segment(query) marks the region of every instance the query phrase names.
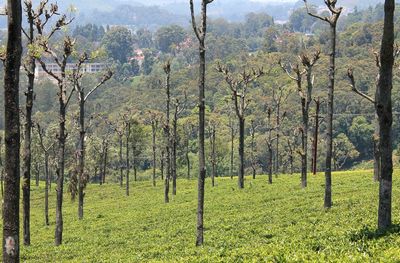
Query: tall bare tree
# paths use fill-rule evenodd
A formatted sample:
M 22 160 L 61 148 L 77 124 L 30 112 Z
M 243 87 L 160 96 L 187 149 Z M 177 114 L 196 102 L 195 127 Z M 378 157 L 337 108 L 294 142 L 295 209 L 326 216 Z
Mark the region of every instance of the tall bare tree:
M 62 244 L 63 222 L 62 208 L 63 200 L 64 177 L 65 159 L 65 148 L 67 136 L 66 127 L 66 117 L 67 107 L 73 94 L 73 88 L 67 96 L 67 82 L 68 78 L 67 67 L 67 63 L 74 50 L 75 40 L 68 36 L 63 39 L 63 49 L 61 57 L 54 50 L 50 48 L 48 41 L 45 39 L 41 39 L 40 45 L 43 49 L 45 54 L 49 55 L 51 58 L 57 65 L 60 69 L 60 74 L 53 72 L 46 64 L 41 57 L 37 58 L 43 69 L 46 73 L 56 81 L 58 88 L 59 112 L 59 131 L 57 136 L 58 140 L 58 162 L 56 171 L 57 177 L 57 194 L 56 217 L 55 242 L 57 246 Z
M 186 108 L 186 104 L 187 100 L 186 91 L 184 91 L 184 99 L 183 101 L 177 98 L 175 98 L 173 102 L 174 110 L 172 123 L 171 150 L 171 171 L 173 183 L 173 195 L 176 195 L 177 189 L 177 158 L 178 136 L 178 122 L 179 118 L 183 112 Z
M 321 20 L 329 24 L 330 28 L 330 52 L 329 57 L 330 57 L 328 93 L 328 97 L 327 124 L 326 145 L 327 151 L 326 157 L 325 172 L 325 185 L 324 208 L 331 208 L 332 204 L 332 163 L 333 141 L 333 121 L 334 99 L 335 80 L 336 64 L 336 53 L 337 23 L 342 12 L 343 7 L 336 7 L 337 0 L 324 0 L 325 4 L 329 10 L 331 16 L 321 16 L 317 14 L 313 14 L 308 7 L 307 0 L 303 0 L 305 4 L 308 14 L 313 17 Z
M 48 5 L 48 0 L 42 0 L 36 9 L 34 9 L 31 0 L 24 0 L 24 4 L 28 25 L 27 29 L 22 28 L 22 31 L 27 39 L 27 56 L 25 61 L 23 64 L 28 80 L 28 85 L 25 93 L 26 99 L 25 110 L 24 139 L 23 162 L 23 183 L 22 187 L 23 195 L 23 218 L 24 240 L 24 245 L 30 245 L 30 191 L 31 169 L 32 156 L 31 145 L 32 129 L 33 125 L 32 118 L 32 113 L 34 101 L 34 89 L 36 62 L 35 52 L 35 46 L 41 37 L 42 38 L 51 39 L 54 34 L 72 21 L 67 19 L 63 16 L 60 16 L 58 12 L 58 5 L 54 4 Z M 46 33 L 45 28 L 46 26 L 53 17 L 58 17 L 57 22 L 53 28 Z
M 20 147 L 19 91 L 19 80 L 22 52 L 21 30 L 22 16 L 22 8 L 20 0 L 7 0 L 8 31 L 7 35 L 8 37 L 5 57 L 4 92 L 5 126 L 5 169 L 4 188 L 3 211 L 3 262 L 8 263 L 15 262 L 19 262 L 20 252 L 19 228 L 20 170 L 20 157 L 19 153 Z
M 39 137 L 40 146 L 43 152 L 44 156 L 44 162 L 45 182 L 45 225 L 49 225 L 49 190 L 50 178 L 51 180 L 49 173 L 49 164 L 50 150 L 54 147 L 54 143 L 48 144 L 50 145 L 45 145 L 44 138 L 45 134 L 45 130 L 37 123 L 37 129 Z
M 166 172 L 164 186 L 164 199 L 165 203 L 169 203 L 169 193 L 171 173 L 171 140 L 170 121 L 171 93 L 170 88 L 171 66 L 170 61 L 167 61 L 164 66 L 164 71 L 166 76 L 165 78 L 166 100 L 166 110 L 165 115 L 166 117 L 163 130 L 164 130 L 165 145 L 166 163 Z
M 130 193 L 129 190 L 129 183 L 130 169 L 130 165 L 129 154 L 130 148 L 129 143 L 131 139 L 131 117 L 129 112 L 128 112 L 123 115 L 124 126 L 125 132 L 126 145 L 125 143 L 126 149 L 126 164 L 125 162 L 126 168 L 126 194 L 128 197 Z
M 309 121 L 310 117 L 309 115 L 310 107 L 312 100 L 312 94 L 314 87 L 314 81 L 313 68 L 318 61 L 320 57 L 320 51 L 316 51 L 312 56 L 312 58 L 305 54 L 300 55 L 300 60 L 304 68 L 305 69 L 301 70 L 298 64 L 291 67 L 291 71 L 295 73 L 294 77 L 285 66 L 280 62 L 281 67 L 287 74 L 290 78 L 296 82 L 297 87 L 297 91 L 299 95 L 301 101 L 302 115 L 302 148 L 300 153 L 302 162 L 301 177 L 301 183 L 303 188 L 307 187 L 307 176 L 308 168 L 307 164 L 308 158 L 308 143 Z M 306 77 L 307 85 L 306 89 L 303 88 L 303 75 L 307 76 Z
M 193 0 L 189 0 L 190 6 L 192 25 L 194 32 L 199 43 L 199 77 L 198 81 L 199 91 L 199 163 L 198 190 L 197 224 L 196 246 L 201 246 L 204 241 L 204 225 L 203 221 L 204 209 L 204 188 L 206 172 L 205 155 L 205 83 L 206 61 L 206 48 L 205 44 L 207 28 L 207 6 L 215 0 L 201 0 L 201 20 L 199 26 L 196 21 Z
M 379 77 L 375 100 L 376 104 L 376 110 L 379 122 L 379 145 L 381 161 L 380 172 L 379 200 L 378 219 L 378 229 L 386 229 L 391 226 L 392 222 L 391 218 L 392 210 L 392 176 L 393 172 L 392 147 L 392 124 L 393 120 L 392 113 L 392 99 L 393 77 L 394 55 L 394 22 L 395 0 L 385 0 L 384 9 L 385 14 L 384 19 L 384 23 L 379 62 Z
M 268 153 L 268 180 L 269 184 L 273 184 L 273 143 L 276 139 L 277 138 L 272 136 L 272 132 L 277 128 L 272 125 L 272 115 L 273 111 L 271 107 L 268 107 L 267 112 L 267 117 L 266 121 L 267 127 L 267 132 L 266 141 Z
M 78 218 L 83 220 L 83 209 L 85 192 L 84 191 L 89 180 L 89 173 L 85 172 L 85 139 L 87 127 L 86 129 L 85 125 L 85 105 L 90 96 L 100 87 L 104 85 L 112 76 L 113 74 L 110 70 L 105 73 L 102 77 L 98 84 L 97 84 L 86 93 L 84 85 L 82 87 L 83 69 L 84 63 L 88 62 L 90 59 L 88 55 L 85 53 L 80 56 L 72 75 L 72 80 L 79 104 L 79 140 L 78 147 L 76 153 L 78 160 L 78 165 L 77 169 L 78 175 Z M 104 184 L 105 177 L 106 167 L 104 167 L 103 182 Z M 106 163 L 107 155 L 106 153 L 104 160 Z
M 321 101 L 319 97 L 317 97 L 314 101 L 316 106 L 315 115 L 315 123 L 313 140 L 313 144 L 312 155 L 313 153 L 312 160 L 312 169 L 313 175 L 316 175 L 317 171 L 317 167 L 318 159 L 317 161 L 318 153 L 318 138 L 319 132 L 320 116 L 320 107 L 322 102 Z
M 238 119 L 239 125 L 239 159 L 240 161 L 238 179 L 238 185 L 240 189 L 244 188 L 244 165 L 245 157 L 244 150 L 245 128 L 245 124 L 246 112 L 249 106 L 248 89 L 250 84 L 255 81 L 264 74 L 263 69 L 253 69 L 249 71 L 244 70 L 239 76 L 234 76 L 227 67 L 220 64 L 218 64 L 216 70 L 223 74 L 226 82 L 231 90 L 232 98 L 233 102 L 235 106 L 235 111 Z
M 152 130 L 152 178 L 153 185 L 155 188 L 156 184 L 156 178 L 157 160 L 156 156 L 157 154 L 157 131 L 159 124 L 160 119 L 159 114 L 153 111 L 149 111 L 149 122 L 151 126 Z
M 280 86 L 275 90 L 274 88 L 272 98 L 274 105 L 276 117 L 276 131 L 275 152 L 274 172 L 276 176 L 279 172 L 280 168 L 280 151 L 279 151 L 281 132 L 281 123 L 284 119 L 286 114 L 286 112 L 282 112 L 281 108 L 282 106 L 286 101 L 288 97 L 288 94 L 285 94 L 284 90 L 284 86 Z

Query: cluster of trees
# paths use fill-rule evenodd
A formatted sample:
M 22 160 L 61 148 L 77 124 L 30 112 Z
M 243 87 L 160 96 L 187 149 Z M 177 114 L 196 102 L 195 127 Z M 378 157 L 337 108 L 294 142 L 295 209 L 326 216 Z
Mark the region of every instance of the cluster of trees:
M 155 33 L 142 29 L 134 32 L 124 27 L 103 28 L 94 24 L 75 28 L 72 38 L 66 28 L 74 19 L 61 15 L 57 5 L 44 0 L 36 8 L 27 0 L 22 10 L 21 2 L 9 0 L 8 5 L 8 43 L 4 56 L 4 125 L 5 133 L 3 262 L 17 262 L 19 258 L 19 208 L 20 168 L 23 173 L 23 244 L 30 245 L 30 188 L 32 173 L 45 181 L 45 223 L 49 225 L 48 194 L 52 182 L 56 181 L 55 245 L 62 245 L 63 221 L 62 210 L 64 186 L 66 181 L 72 198 L 78 197 L 78 218 L 83 219 L 85 190 L 88 183 L 118 182 L 129 197 L 132 168 L 134 180 L 150 179 L 155 187 L 158 177 L 164 182 L 164 202 L 169 202 L 171 182 L 173 196 L 178 193 L 177 177 L 191 177 L 198 172 L 198 192 L 196 245 L 202 245 L 204 240 L 204 189 L 208 173 L 213 187 L 218 185 L 217 176 L 238 176 L 238 188 L 245 188 L 245 175 L 252 173 L 254 180 L 258 174 L 268 172 L 268 181 L 273 184 L 273 174 L 301 172 L 301 186 L 306 188 L 308 171 L 324 170 L 326 177 L 324 207 L 332 207 L 332 171 L 373 159 L 376 180 L 380 182 L 378 227 L 384 230 L 391 225 L 392 152 L 399 139 L 392 131 L 392 110 L 400 106 L 390 100 L 400 94 L 392 83 L 398 76 L 393 72 L 394 60 L 400 53 L 395 46 L 394 1 L 386 0 L 382 33 L 382 23 L 354 24 L 338 28 L 342 10 L 334 0 L 325 1 L 327 12 L 319 14 L 306 3 L 302 11 L 307 17 L 301 21 L 319 21 L 319 27 L 326 29 L 306 35 L 295 31 L 309 32 L 304 28 L 297 29 L 292 25 L 275 25 L 273 19 L 265 14 L 249 14 L 244 23 L 229 23 L 223 20 L 207 21 L 207 8 L 214 0 L 202 0 L 200 17 L 196 18 L 193 0 L 189 1 L 192 25 L 191 30 L 176 26 L 162 27 Z M 99 75 L 89 76 L 84 74 L 83 65 L 91 61 L 111 61 L 110 69 Z M 131 58 L 134 48 L 145 48 L 142 70 Z M 37 82 L 34 74 L 36 67 L 41 67 L 48 77 Z M 26 101 L 24 109 L 20 115 L 19 97 L 25 95 Z M 380 48 L 371 61 L 367 48 Z M 60 73 L 53 72 L 48 63 L 59 65 Z M 28 22 L 26 28 L 21 27 L 23 11 Z M 74 70 L 67 70 L 67 63 L 75 63 Z M 20 92 L 19 85 L 27 85 L 27 92 Z M 20 64 L 27 78 L 20 78 Z M 377 39 L 382 39 L 381 46 L 376 46 Z M 394 130 L 400 126 L 395 118 Z M 376 92 L 375 99 L 367 92 Z M 94 42 L 86 47 L 85 42 Z

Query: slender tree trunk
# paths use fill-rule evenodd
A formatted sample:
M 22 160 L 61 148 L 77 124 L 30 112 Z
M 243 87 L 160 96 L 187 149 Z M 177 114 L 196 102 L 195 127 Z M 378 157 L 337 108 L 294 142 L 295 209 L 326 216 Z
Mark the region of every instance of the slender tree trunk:
M 24 245 L 30 245 L 30 198 L 31 164 L 31 146 L 32 120 L 33 98 L 34 81 L 35 77 L 34 74 L 36 65 L 34 57 L 30 56 L 29 58 L 28 71 L 27 75 L 28 77 L 28 85 L 26 94 L 26 104 L 25 121 L 24 138 L 23 167 L 23 183 L 22 187 L 23 197 L 23 217 Z M 30 44 L 33 44 L 34 32 L 34 26 L 33 21 L 31 16 L 29 16 L 29 39 Z
M 268 148 L 269 155 L 268 156 L 268 180 L 269 184 L 272 184 L 273 182 L 273 154 L 272 145 L 269 145 Z
M 211 156 L 212 162 L 211 160 L 212 166 L 212 177 L 211 175 L 212 183 L 212 187 L 216 186 L 215 185 L 216 169 L 216 148 L 215 150 L 216 144 L 215 146 L 216 140 L 216 133 L 214 125 L 212 128 L 210 141 L 211 145 Z
M 153 164 L 152 162 L 153 169 L 152 180 L 154 188 L 156 185 L 156 124 L 154 123 L 152 123 L 152 142 L 153 160 Z
M 104 153 L 103 168 L 102 183 L 105 184 L 105 180 L 107 171 L 108 159 L 108 141 L 106 141 L 105 144 Z
M 376 92 L 376 109 L 379 120 L 379 145 L 381 161 L 380 174 L 379 198 L 378 221 L 378 229 L 386 229 L 390 227 L 392 223 L 391 217 L 392 211 L 392 175 L 393 171 L 392 148 L 392 124 L 393 120 L 392 113 L 392 100 L 394 53 L 394 20 L 395 0 L 386 0 L 384 6 L 385 12 L 384 27 L 380 55 L 380 72 L 378 84 L 378 88 Z
M 80 102 L 79 100 L 80 108 L 79 118 L 80 132 L 79 136 L 78 157 L 78 217 L 80 220 L 83 219 L 83 215 L 84 197 L 85 194 L 84 191 L 86 184 L 84 176 L 85 160 L 85 121 L 84 123 L 85 106 L 84 95 L 82 91 L 80 93 Z
M 50 179 L 49 174 L 49 155 L 46 151 L 45 154 L 45 225 L 48 226 L 49 226 L 49 183 Z
M 280 112 L 280 101 L 277 106 L 276 119 L 277 128 L 276 129 L 276 148 L 275 157 L 276 155 L 275 162 L 275 175 L 277 176 L 279 172 L 280 167 L 280 163 L 279 156 L 280 158 L 279 151 L 280 131 L 280 123 L 281 119 Z
M 231 179 L 233 179 L 233 175 L 234 159 L 234 139 L 235 137 L 233 125 L 231 128 L 231 141 L 230 158 L 230 175 Z
M 173 186 L 173 195 L 176 195 L 177 188 L 176 190 L 177 184 L 177 115 L 174 120 L 173 128 L 173 132 L 172 155 L 172 168 Z
M 318 154 L 318 143 L 319 125 L 319 118 L 320 106 L 320 102 L 319 97 L 316 101 L 316 107 L 315 126 L 313 144 L 313 164 L 312 171 L 313 169 L 313 173 L 315 176 L 317 172 Z
M 19 76 L 20 70 L 22 49 L 21 38 L 21 30 L 22 14 L 21 1 L 17 0 L 7 0 L 8 26 L 8 36 L 6 52 L 4 83 L 5 132 L 5 169 L 3 211 L 3 263 L 19 262 L 20 252 L 19 227 L 20 168 L 20 135 L 19 112 Z
M 165 155 L 164 151 L 161 151 L 161 155 L 160 166 L 161 180 L 164 180 L 164 161 L 165 163 L 164 159 Z
M 335 77 L 335 73 L 336 67 L 335 68 L 336 52 L 336 24 L 330 24 L 330 36 L 331 42 L 330 47 L 331 51 L 330 56 L 329 80 L 328 91 L 328 101 L 327 122 L 326 147 L 327 149 L 325 169 L 325 185 L 324 208 L 332 208 L 332 163 L 333 141 L 333 122 L 334 100 Z
M 244 154 L 244 147 L 245 127 L 245 119 L 239 117 L 239 159 L 240 161 L 239 168 L 238 185 L 240 189 L 243 189 L 244 187 L 244 159 L 245 161 Z
M 164 131 L 166 143 L 165 152 L 166 150 L 166 173 L 164 185 L 164 199 L 165 203 L 169 203 L 169 190 L 170 186 L 171 168 L 171 144 L 170 123 L 170 100 L 171 102 L 170 95 L 170 64 L 168 63 L 165 68 L 166 78 L 166 94 L 167 98 L 166 103 L 166 123 L 164 129 Z
M 60 105 L 59 113 L 60 117 L 59 130 L 58 141 L 59 139 L 58 154 L 58 166 L 56 171 L 57 175 L 57 188 L 56 190 L 57 194 L 56 217 L 55 242 L 55 245 L 58 246 L 62 244 L 63 222 L 62 208 L 63 200 L 63 183 L 64 183 L 65 151 L 66 134 L 65 130 L 66 112 L 66 106 L 64 102 L 64 98 L 61 94 L 59 99 Z M 64 93 L 64 87 L 60 84 L 60 94 Z
M 301 182 L 302 188 L 306 188 L 307 186 L 307 161 L 308 139 L 308 134 L 306 130 L 304 130 L 302 136 L 302 155 L 301 153 L 302 169 Z M 307 129 L 308 131 L 308 120 L 306 124 L 305 122 L 303 125 L 304 128 L 302 129 Z
M 120 166 L 119 164 L 120 172 L 120 186 L 122 189 L 123 183 L 123 157 L 122 153 L 123 149 L 123 139 L 122 135 L 123 134 L 119 135 L 119 158 Z
M 36 187 L 39 187 L 40 179 L 40 165 L 38 164 L 36 164 L 36 172 L 37 170 L 35 178 L 36 182 Z
M 136 147 L 134 147 L 133 150 L 133 163 L 134 177 L 134 181 L 137 182 L 137 164 L 136 151 Z
M 309 105 L 311 101 L 311 90 L 308 96 L 307 94 L 307 98 L 303 97 L 301 100 L 302 108 L 302 119 L 303 123 L 302 132 L 302 151 L 301 155 L 302 163 L 302 169 L 301 182 L 302 188 L 306 188 L 307 186 L 307 175 L 308 169 L 307 171 L 308 165 L 307 163 L 308 159 L 308 139 L 309 117 Z M 309 72 L 309 77 L 311 77 L 311 72 Z
M 127 126 L 126 147 L 126 196 L 129 196 L 129 176 L 130 170 L 129 153 L 129 143 L 131 128 L 131 123 L 129 122 L 128 121 Z
M 192 25 L 199 43 L 199 77 L 198 81 L 199 91 L 199 105 L 198 103 L 199 111 L 199 165 L 198 188 L 197 222 L 196 246 L 200 246 L 203 245 L 204 239 L 204 223 L 203 219 L 204 213 L 204 192 L 206 171 L 205 154 L 205 84 L 206 62 L 206 50 L 205 43 L 207 27 L 207 5 L 214 0 L 202 0 L 201 23 L 200 27 L 196 24 L 193 0 L 190 0 L 190 5 L 192 21 Z
M 104 143 L 105 142 L 102 142 L 102 146 L 101 150 L 100 157 L 98 165 L 100 169 L 98 178 L 99 182 L 99 185 L 102 185 L 103 183 L 103 176 L 104 172 L 103 167 L 104 169 L 103 163 L 105 154 Z
M 190 179 L 191 175 L 191 167 L 189 155 L 189 138 L 188 136 L 186 143 L 186 157 L 187 173 L 187 179 Z

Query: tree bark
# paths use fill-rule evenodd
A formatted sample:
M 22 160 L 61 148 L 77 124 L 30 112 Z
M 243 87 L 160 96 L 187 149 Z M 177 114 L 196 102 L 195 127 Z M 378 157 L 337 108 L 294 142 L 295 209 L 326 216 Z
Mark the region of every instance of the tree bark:
M 129 144 L 131 129 L 131 124 L 129 121 L 125 124 L 127 125 L 126 129 L 126 196 L 129 196 L 129 178 L 130 168 L 129 153 L 130 147 L 129 149 Z
M 214 1 L 212 0 L 202 0 L 201 21 L 200 27 L 196 24 L 193 0 L 190 0 L 190 6 L 193 29 L 199 42 L 199 77 L 198 81 L 199 93 L 199 105 L 198 103 L 199 111 L 199 165 L 198 188 L 197 220 L 196 246 L 200 246 L 203 245 L 204 239 L 204 223 L 203 219 L 204 211 L 204 192 L 206 171 L 205 154 L 205 84 L 206 62 L 206 52 L 205 43 L 207 28 L 207 5 Z
M 166 142 L 165 146 L 166 158 L 166 173 L 164 185 L 164 201 L 165 203 L 169 203 L 169 192 L 170 184 L 171 170 L 172 172 L 171 165 L 171 145 L 170 122 L 170 104 L 171 100 L 170 87 L 170 64 L 168 61 L 164 68 L 164 70 L 166 74 L 165 84 L 166 92 L 166 121 L 164 129 L 164 134 Z
M 161 180 L 164 180 L 164 161 L 165 163 L 164 159 L 165 155 L 164 151 L 161 151 L 160 166 Z
M 23 166 L 23 183 L 22 187 L 23 197 L 23 219 L 24 245 L 30 245 L 30 201 L 31 161 L 32 157 L 31 148 L 32 120 L 33 98 L 34 81 L 35 77 L 34 74 L 36 66 L 35 58 L 30 55 L 29 60 L 27 67 L 28 85 L 26 93 L 25 92 L 26 98 L 25 120 L 24 139 Z M 33 17 L 28 13 L 29 29 L 29 44 L 33 44 L 34 34 L 34 24 Z
M 19 105 L 19 77 L 21 62 L 22 50 L 21 35 L 22 9 L 20 0 L 7 0 L 8 26 L 8 37 L 6 51 L 4 85 L 5 131 L 5 169 L 3 211 L 3 262 L 7 263 L 14 262 L 19 262 L 20 252 L 19 229 L 19 205 L 20 189 L 20 140 Z
M 231 123 L 231 141 L 230 158 L 230 175 L 231 179 L 233 179 L 233 175 L 234 159 L 234 147 L 235 131 L 233 125 L 233 123 Z
M 314 102 L 316 102 L 316 106 L 315 125 L 314 135 L 313 144 L 313 165 L 312 170 L 314 175 L 316 175 L 317 171 L 318 155 L 318 144 L 319 126 L 319 118 L 320 106 L 320 102 L 319 98 Z
M 325 183 L 324 208 L 332 208 L 332 163 L 333 141 L 333 122 L 334 100 L 335 79 L 336 67 L 336 29 L 337 21 L 340 15 L 340 11 L 330 23 L 330 46 L 329 73 L 328 96 L 327 119 L 326 149 L 327 148 L 326 160 L 325 169 Z
M 104 149 L 104 153 L 103 168 L 102 183 L 105 184 L 105 180 L 107 172 L 108 160 L 108 141 L 106 140 Z
M 120 186 L 122 189 L 123 183 L 123 157 L 122 153 L 123 149 L 123 135 L 122 132 L 119 136 L 119 158 L 120 166 L 119 164 L 120 172 Z
M 172 173 L 173 185 L 173 189 L 172 194 L 175 195 L 176 195 L 177 187 L 177 131 L 178 111 L 178 106 L 176 106 L 174 114 L 173 127 L 172 146 Z
M 239 159 L 240 163 L 239 165 L 238 184 L 239 188 L 242 189 L 244 188 L 244 159 L 245 161 L 244 154 L 244 147 L 245 127 L 245 119 L 243 118 L 239 118 Z
M 79 102 L 79 106 L 80 110 L 79 115 L 79 121 L 80 131 L 79 135 L 78 158 L 78 217 L 81 221 L 83 218 L 84 194 L 85 196 L 84 190 L 86 183 L 84 178 L 85 154 L 85 120 L 84 122 L 85 107 L 84 94 L 82 90 L 81 89 L 79 97 L 81 98 Z
M 46 151 L 45 154 L 45 225 L 48 226 L 49 226 L 49 183 L 50 179 L 49 174 L 49 155 Z
M 379 196 L 378 223 L 378 228 L 382 230 L 389 228 L 392 223 L 391 215 L 392 213 L 392 175 L 393 171 L 392 150 L 392 124 L 393 120 L 392 113 L 392 93 L 393 83 L 394 47 L 394 20 L 395 0 L 386 0 L 384 7 L 385 13 L 383 34 L 380 55 L 380 68 L 378 86 L 376 93 L 376 110 L 379 121 L 379 146 L 381 157 Z
M 153 159 L 152 168 L 153 168 L 152 179 L 153 185 L 155 188 L 156 184 L 156 133 L 157 125 L 155 120 L 153 120 L 152 123 L 152 143 Z

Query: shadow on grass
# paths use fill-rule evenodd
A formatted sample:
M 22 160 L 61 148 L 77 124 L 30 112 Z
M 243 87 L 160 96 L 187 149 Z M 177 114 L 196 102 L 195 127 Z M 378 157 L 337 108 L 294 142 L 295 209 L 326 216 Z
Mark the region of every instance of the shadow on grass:
M 350 235 L 350 239 L 352 242 L 356 242 L 362 240 L 374 240 L 378 239 L 395 234 L 400 234 L 400 224 L 395 224 L 390 227 L 389 228 L 384 230 L 380 230 L 375 228 L 371 229 L 371 228 L 365 226 L 359 231 L 355 232 Z

